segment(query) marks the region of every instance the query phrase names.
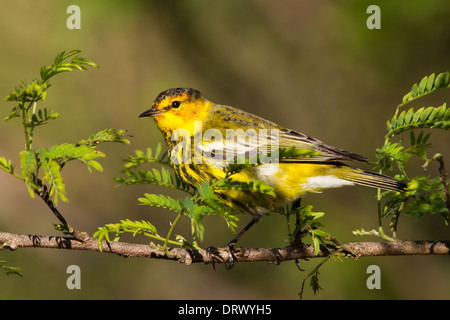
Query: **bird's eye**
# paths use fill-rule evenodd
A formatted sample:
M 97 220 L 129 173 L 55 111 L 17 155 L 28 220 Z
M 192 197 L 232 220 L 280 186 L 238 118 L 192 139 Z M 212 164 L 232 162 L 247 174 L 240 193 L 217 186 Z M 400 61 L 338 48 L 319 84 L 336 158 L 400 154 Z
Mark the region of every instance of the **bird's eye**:
M 171 105 L 171 108 L 179 108 L 181 104 L 180 101 L 173 101 Z

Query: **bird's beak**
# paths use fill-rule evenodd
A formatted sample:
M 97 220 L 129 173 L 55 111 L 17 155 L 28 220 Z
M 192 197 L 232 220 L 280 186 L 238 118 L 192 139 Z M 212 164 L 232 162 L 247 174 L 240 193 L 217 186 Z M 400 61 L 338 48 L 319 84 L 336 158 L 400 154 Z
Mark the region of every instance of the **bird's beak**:
M 156 109 L 157 108 L 153 107 L 139 115 L 139 118 L 144 117 L 153 117 L 162 114 L 164 111 Z

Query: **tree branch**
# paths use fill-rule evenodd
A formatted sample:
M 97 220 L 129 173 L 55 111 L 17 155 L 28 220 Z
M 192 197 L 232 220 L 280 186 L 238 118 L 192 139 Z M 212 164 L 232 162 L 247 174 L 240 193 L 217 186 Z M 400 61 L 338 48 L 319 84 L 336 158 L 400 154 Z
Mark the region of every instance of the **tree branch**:
M 228 260 L 229 251 L 219 248 L 215 248 L 208 250 L 196 250 L 184 248 L 168 248 L 166 252 L 153 248 L 149 245 L 120 242 L 104 242 L 100 251 L 97 240 L 90 237 L 84 242 L 71 237 L 44 236 L 34 235 L 14 234 L 0 231 L 0 250 L 5 249 L 15 250 L 19 248 L 47 248 L 89 251 L 111 253 L 127 257 L 142 257 L 177 261 L 188 265 L 192 263 L 222 263 Z M 282 248 L 235 248 L 235 262 L 266 262 L 279 263 L 290 260 L 321 257 L 326 257 L 334 253 L 341 252 L 349 254 L 355 258 L 370 256 L 430 255 L 450 255 L 450 241 L 396 241 L 394 242 L 361 242 L 341 244 L 341 247 L 331 244 L 322 247 L 318 255 L 316 257 L 313 245 L 303 244 L 296 246 L 289 246 Z

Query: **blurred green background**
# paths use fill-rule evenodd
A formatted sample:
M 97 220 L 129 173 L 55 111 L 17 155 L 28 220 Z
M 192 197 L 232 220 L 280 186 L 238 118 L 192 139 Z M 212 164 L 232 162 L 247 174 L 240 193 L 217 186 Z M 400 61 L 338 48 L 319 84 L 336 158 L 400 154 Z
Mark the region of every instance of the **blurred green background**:
M 150 219 L 163 235 L 173 217 L 172 212 L 136 205 L 143 192 L 164 193 L 168 190 L 150 186 L 117 187 L 112 178 L 121 175 L 124 157 L 163 141 L 152 120 L 136 118 L 148 108 L 159 92 L 171 87 L 194 87 L 215 102 L 239 107 L 347 150 L 374 158 L 374 150 L 383 144 L 386 120 L 390 118 L 405 93 L 424 76 L 448 70 L 450 58 L 450 7 L 447 1 L 298 1 L 251 0 L 117 1 L 3 1 L 0 13 L 0 95 L 7 96 L 22 79 L 31 80 L 38 77 L 40 66 L 51 64 L 55 55 L 63 50 L 82 49 L 82 55 L 98 63 L 101 69 L 59 75 L 53 79 L 45 105 L 61 113 L 60 119 L 36 130 L 35 144 L 42 148 L 65 142 L 75 142 L 105 128 L 126 128 L 133 136 L 131 145 L 104 145 L 99 148 L 108 155 L 102 162 L 104 172 L 90 174 L 82 164 L 72 163 L 63 170 L 70 203 L 60 205 L 60 210 L 72 225 L 91 234 L 100 226 L 126 218 L 133 220 Z M 22 268 L 23 278 L 0 273 L 0 299 L 296 299 L 306 272 L 300 272 L 292 261 L 277 266 L 264 263 L 239 264 L 230 272 L 221 265 L 184 265 L 171 262 L 132 258 L 128 259 L 106 254 L 38 249 L 20 249 L 15 252 L 1 251 L 0 258 Z M 449 256 L 366 258 L 359 260 L 328 261 L 320 270 L 322 293 L 316 297 L 306 287 L 305 299 L 450 299 Z M 373 240 L 353 237 L 351 231 L 357 228 L 373 229 L 377 226 L 375 191 L 360 187 L 333 190 L 306 198 L 303 202 L 327 213 L 324 219 L 325 228 L 342 242 Z M 0 175 L 0 231 L 48 235 L 57 233 L 51 226 L 56 220 L 40 199 L 30 199 L 23 183 L 2 171 Z M 241 246 L 270 247 L 285 246 L 286 226 L 284 216 L 265 216 L 240 242 Z M 399 235 L 402 239 L 449 239 L 449 233 L 441 218 L 432 216 L 418 220 L 401 216 Z M 18 152 L 23 149 L 23 133 L 18 120 L 0 122 L 0 154 L 18 164 Z M 232 236 L 221 218 L 211 217 L 205 221 L 206 232 L 203 247 L 225 244 Z M 368 30 L 366 7 L 375 3 L 381 7 L 381 30 Z M 81 290 L 68 290 L 66 269 L 71 263 L 81 267 Z M 366 269 L 371 263 L 381 267 L 381 290 L 368 290 Z M 72 4 L 81 7 L 81 30 L 68 30 L 66 8 Z M 449 138 L 447 132 L 436 132 L 430 142 L 449 159 Z M 418 106 L 440 105 L 449 99 L 448 90 L 420 99 Z M 2 101 L 0 117 L 8 115 L 13 103 Z M 321 261 L 313 258 L 301 264 L 309 271 Z M 243 216 L 239 224 L 244 225 L 250 219 Z

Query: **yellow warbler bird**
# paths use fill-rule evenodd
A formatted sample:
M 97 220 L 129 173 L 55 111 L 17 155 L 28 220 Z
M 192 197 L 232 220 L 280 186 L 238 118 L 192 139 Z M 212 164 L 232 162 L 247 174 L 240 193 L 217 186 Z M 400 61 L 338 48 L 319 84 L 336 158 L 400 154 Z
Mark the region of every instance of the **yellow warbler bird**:
M 266 155 L 266 162 L 247 167 L 230 176 L 233 180 L 246 182 L 254 180 L 261 181 L 273 187 L 275 197 L 245 190 L 233 190 L 221 191 L 219 195 L 238 211 L 252 214 L 252 220 L 228 245 L 234 245 L 241 235 L 257 221 L 262 214 L 274 208 L 298 199 L 308 193 L 320 192 L 325 189 L 354 185 L 361 185 L 395 191 L 401 191 L 406 187 L 403 182 L 387 176 L 350 167 L 341 162 L 346 161 L 368 161 L 365 157 L 336 148 L 299 132 L 291 130 L 252 114 L 230 106 L 216 104 L 202 96 L 199 91 L 189 88 L 173 88 L 162 92 L 158 95 L 150 109 L 142 113 L 139 117 L 152 117 L 156 122 L 165 139 L 172 164 L 178 176 L 192 186 L 207 181 L 223 179 L 226 175 L 224 168 L 238 159 L 247 158 L 247 163 L 251 155 Z M 299 150 L 286 158 L 280 157 L 269 158 L 281 150 Z

